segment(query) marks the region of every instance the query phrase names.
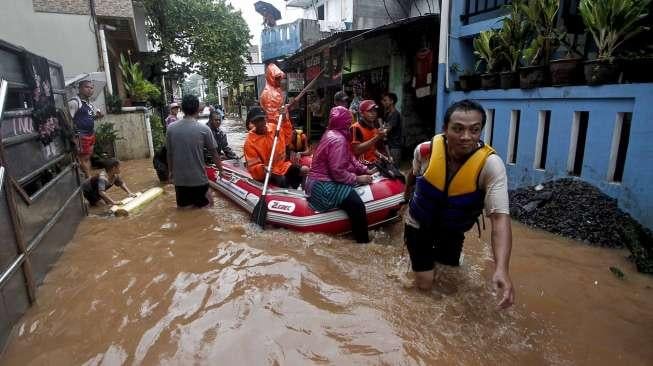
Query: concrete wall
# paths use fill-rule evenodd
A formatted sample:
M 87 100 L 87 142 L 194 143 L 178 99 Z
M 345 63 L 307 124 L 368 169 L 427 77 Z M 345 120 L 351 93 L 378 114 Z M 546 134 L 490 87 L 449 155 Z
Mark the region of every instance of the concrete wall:
M 405 13 L 406 6 L 402 7 L 397 1 L 386 1 L 385 7 L 383 1 L 375 0 L 354 0 L 353 9 L 353 29 L 372 29 L 407 17 L 409 15 Z
M 113 123 L 121 139 L 115 142 L 117 159 L 124 160 L 151 158 L 151 132 L 145 110 L 138 107 L 131 108 L 125 108 L 126 112 L 119 114 L 108 114 L 102 119 L 101 123 Z
M 98 71 L 100 63 L 95 37 L 89 27 L 91 17 L 87 15 L 59 14 L 35 12 L 30 1 L 22 0 L 2 0 L 2 9 L 0 13 L 0 39 L 24 48 L 34 53 L 54 61 L 62 65 L 65 79 L 85 72 Z M 96 104 L 104 110 L 104 102 L 102 94 Z
M 517 141 L 517 150 L 514 163 L 507 165 L 510 189 L 574 175 L 570 174 L 570 161 L 573 161 L 575 140 L 574 117 L 577 112 L 589 112 L 587 135 L 581 172 L 578 178 L 588 182 L 618 200 L 619 206 L 649 228 L 653 228 L 653 190 L 649 187 L 653 179 L 653 171 L 650 162 L 653 157 L 653 123 L 653 84 L 621 84 L 598 86 L 547 87 L 528 90 L 519 89 L 476 91 L 466 93 L 449 91 L 444 94 L 444 106 L 465 98 L 477 99 L 487 109 L 493 110 L 493 123 L 489 123 L 485 132 L 492 131 L 492 144 L 506 162 L 512 141 Z M 481 31 L 501 24 L 496 18 L 463 25 L 460 16 L 464 9 L 464 2 L 452 2 L 451 31 L 449 54 L 449 64 L 458 63 L 468 68 L 473 61 L 470 39 Z M 613 168 L 618 147 L 620 118 L 625 113 L 631 115 L 631 126 L 622 179 L 616 183 L 609 174 Z M 541 145 L 539 137 L 541 111 L 551 111 L 545 168 L 539 169 L 536 158 Z M 511 140 L 511 111 L 520 111 L 519 129 L 515 140 Z M 437 111 L 437 128 L 441 129 L 444 112 L 444 108 Z M 450 85 L 459 77 L 450 73 Z M 441 73 L 448 72 L 446 68 L 440 68 Z
M 88 0 L 32 0 L 34 10 L 38 12 L 43 12 L 69 14 L 90 15 L 90 5 Z M 133 9 L 131 0 L 95 0 L 96 12 L 97 16 L 118 17 L 133 17 Z M 27 0 L 22 2 L 28 3 Z

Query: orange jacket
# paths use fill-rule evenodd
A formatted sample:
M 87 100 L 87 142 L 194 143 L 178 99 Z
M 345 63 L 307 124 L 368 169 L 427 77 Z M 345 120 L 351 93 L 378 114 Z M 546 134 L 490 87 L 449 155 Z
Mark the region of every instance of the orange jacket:
M 351 126 L 352 146 L 365 142 L 375 137 L 378 133 L 378 128 L 368 128 L 360 124 L 360 122 L 357 122 Z M 376 155 L 377 148 L 376 144 L 360 155 L 356 156 L 357 158 L 365 163 L 373 163 L 378 159 Z
M 261 181 L 265 180 L 265 170 L 270 158 L 276 128 L 276 124 L 267 123 L 267 134 L 261 135 L 257 134 L 254 130 L 249 131 L 244 146 L 244 152 L 248 170 L 254 179 Z M 292 125 L 288 120 L 284 120 L 281 128 L 272 166 L 272 174 L 284 175 L 292 163 L 286 160 L 286 143 L 291 138 L 292 132 Z
M 279 116 L 279 111 L 284 102 L 283 93 L 281 89 L 280 80 L 285 78 L 285 73 L 275 64 L 272 63 L 267 66 L 265 74 L 266 76 L 266 85 L 260 97 L 260 104 L 262 108 L 266 113 L 267 117 L 267 122 L 270 123 L 276 124 Z

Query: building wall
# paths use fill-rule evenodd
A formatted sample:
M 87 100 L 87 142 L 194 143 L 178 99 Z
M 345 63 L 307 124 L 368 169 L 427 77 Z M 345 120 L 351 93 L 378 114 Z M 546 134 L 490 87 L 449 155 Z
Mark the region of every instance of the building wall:
M 39 12 L 86 15 L 90 15 L 90 5 L 88 0 L 32 0 L 34 11 Z M 96 12 L 97 16 L 118 17 L 134 17 L 133 8 L 131 0 L 95 0 Z
M 413 17 L 424 15 L 430 13 L 434 13 L 440 14 L 439 5 L 439 1 L 435 0 L 416 0 L 411 2 L 410 9 L 410 16 Z
M 31 52 L 45 57 L 62 65 L 65 79 L 82 73 L 100 70 L 100 63 L 95 36 L 89 28 L 90 16 L 86 15 L 62 14 L 35 12 L 30 1 L 21 0 L 3 0 L 0 15 L 0 38 L 15 45 L 23 47 Z M 96 102 L 99 107 L 104 109 L 104 99 L 102 93 Z
M 373 0 L 354 0 L 353 9 L 353 29 L 371 29 L 408 17 L 404 10 L 408 7 L 403 7 L 396 1 L 386 1 L 385 7 L 383 1 Z
M 648 162 L 653 158 L 653 148 L 650 142 L 653 137 L 653 84 L 622 84 L 597 86 L 548 87 L 529 90 L 520 89 L 455 92 L 449 88 L 459 75 L 451 73 L 447 92 L 444 97 L 445 106 L 465 98 L 477 99 L 486 109 L 493 110 L 493 122 L 487 124 L 485 133 L 491 132 L 492 138 L 486 137 L 506 163 L 510 189 L 536 184 L 553 179 L 575 176 L 596 186 L 610 196 L 618 200 L 619 206 L 649 228 L 653 228 L 653 191 L 649 188 L 653 179 L 653 169 Z M 500 25 L 499 19 L 490 19 L 465 25 L 460 21 L 465 2 L 452 2 L 451 31 L 449 54 L 449 65 L 457 63 L 468 69 L 472 65 L 471 40 L 474 35 L 483 30 Z M 622 180 L 616 183 L 610 173 L 615 162 L 619 143 L 619 124 L 624 113 L 632 117 Z M 589 112 L 586 141 L 580 174 L 573 174 L 570 163 L 575 157 L 575 115 L 580 112 Z M 541 169 L 536 158 L 540 145 L 542 111 L 550 111 L 550 126 L 545 167 Z M 518 134 L 511 126 L 512 111 L 520 111 Z M 517 141 L 517 146 L 514 163 L 508 160 L 512 140 Z M 443 108 L 437 111 L 437 129 L 442 128 Z M 446 67 L 441 67 L 440 73 L 448 72 Z M 511 134 L 515 135 L 515 139 L 511 140 Z
M 117 140 L 115 144 L 117 158 L 123 160 L 141 159 L 150 157 L 150 139 L 147 134 L 149 133 L 151 137 L 151 131 L 148 131 L 148 124 L 146 120 L 146 115 L 144 110 L 137 110 L 116 114 L 107 114 L 101 121 L 101 123 L 113 123 L 118 135 L 121 139 Z

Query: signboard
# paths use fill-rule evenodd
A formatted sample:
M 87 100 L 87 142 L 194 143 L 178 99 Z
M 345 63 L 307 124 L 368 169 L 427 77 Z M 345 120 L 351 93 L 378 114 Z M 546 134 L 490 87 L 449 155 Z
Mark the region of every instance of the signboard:
M 287 74 L 288 78 L 288 92 L 300 92 L 304 87 L 304 78 L 302 73 L 289 73 Z

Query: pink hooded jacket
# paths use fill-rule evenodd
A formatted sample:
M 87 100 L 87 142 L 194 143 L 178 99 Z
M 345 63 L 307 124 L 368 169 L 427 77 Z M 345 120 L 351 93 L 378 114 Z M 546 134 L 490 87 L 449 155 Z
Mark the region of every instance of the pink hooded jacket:
M 308 177 L 309 182 L 308 187 L 308 194 L 310 194 L 311 182 L 320 181 L 332 181 L 344 184 L 355 185 L 357 175 L 367 174 L 367 167 L 358 161 L 354 156 L 351 150 L 351 143 L 350 128 L 352 120 L 352 115 L 350 111 L 343 107 L 339 106 L 331 109 L 328 128 L 319 143 L 313 155 L 311 170 Z

